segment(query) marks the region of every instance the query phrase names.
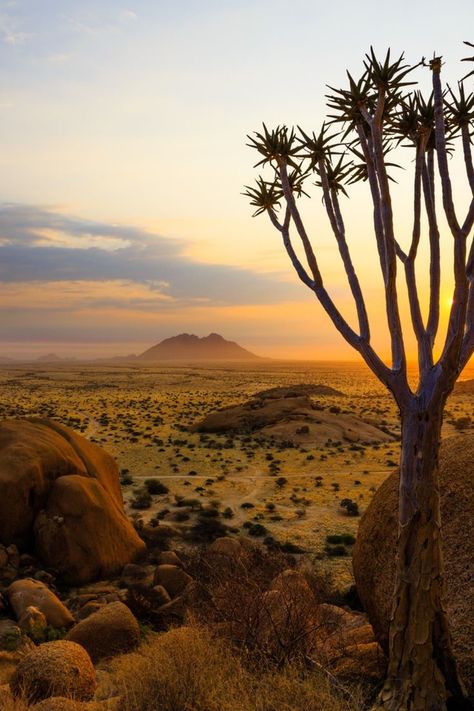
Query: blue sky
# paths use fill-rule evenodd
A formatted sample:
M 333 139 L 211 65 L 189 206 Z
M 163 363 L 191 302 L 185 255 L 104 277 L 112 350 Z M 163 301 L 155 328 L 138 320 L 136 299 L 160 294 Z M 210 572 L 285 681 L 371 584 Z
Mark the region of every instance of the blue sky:
M 445 78 L 453 83 L 466 67 L 458 62 L 465 54 L 466 28 L 474 28 L 473 2 L 455 0 L 441 13 L 430 2 L 383 4 L 378 2 L 234 1 L 147 2 L 21 0 L 0 3 L 0 236 L 0 290 L 4 298 L 0 313 L 3 353 L 74 349 L 74 344 L 90 342 L 94 353 L 104 348 L 133 350 L 179 331 L 217 331 L 271 355 L 334 356 L 339 342 L 321 311 L 292 275 L 276 235 L 267 222 L 254 219 L 240 191 L 253 177 L 253 155 L 245 146 L 245 135 L 267 120 L 317 128 L 323 121 L 325 84 L 343 85 L 346 66 L 357 72 L 371 43 L 380 53 L 390 46 L 396 54 L 404 50 L 410 64 L 437 51 L 446 58 Z M 370 243 L 370 212 L 363 212 L 357 194 L 350 208 L 355 226 L 356 251 L 366 252 Z M 341 273 L 331 262 L 333 246 L 325 226 L 320 247 L 327 256 L 329 284 L 346 304 Z M 399 189 L 402 230 L 408 226 L 404 216 L 411 197 L 403 183 Z M 73 292 L 59 316 L 53 304 L 69 289 Z M 39 290 L 52 301 L 38 304 L 33 295 Z M 369 275 L 372 267 L 362 258 L 360 268 Z M 158 292 L 163 297 L 161 307 L 152 312 Z M 309 221 L 317 227 L 317 203 Z M 162 256 L 163 245 L 168 245 L 168 262 Z M 111 296 L 105 311 L 104 289 Z M 430 82 L 427 70 L 421 81 Z M 120 234 L 124 243 L 112 242 Z

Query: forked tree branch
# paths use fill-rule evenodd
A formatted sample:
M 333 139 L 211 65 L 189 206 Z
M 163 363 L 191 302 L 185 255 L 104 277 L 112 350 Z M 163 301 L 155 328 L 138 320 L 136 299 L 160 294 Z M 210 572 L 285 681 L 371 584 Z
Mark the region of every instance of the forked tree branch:
M 441 68 L 441 58 L 431 61 L 434 101 L 436 148 L 438 160 L 438 167 L 442 186 L 443 204 L 447 220 L 454 239 L 454 287 L 453 300 L 450 312 L 445 342 L 439 362 L 444 371 L 457 374 L 465 333 L 469 292 L 469 285 L 466 268 L 466 239 L 465 224 L 462 229 L 457 221 L 452 195 L 452 189 L 448 166 L 445 133 L 444 100 L 440 74 Z
M 471 145 L 469 127 L 468 125 L 464 124 L 461 129 L 462 142 L 463 146 L 464 160 L 466 168 L 466 172 L 471 190 L 474 196 L 474 169 L 471 150 Z
M 398 375 L 386 366 L 367 341 L 353 330 L 344 318 L 334 303 L 324 286 L 319 267 L 300 216 L 288 179 L 286 166 L 283 162 L 280 166 L 280 176 L 282 187 L 287 205 L 286 215 L 290 214 L 302 242 L 306 255 L 310 254 L 313 265 L 311 271 L 319 275 L 319 280 L 311 279 L 298 258 L 292 245 L 289 233 L 289 223 L 285 217 L 284 226 L 273 219 L 269 210 L 271 222 L 276 221 L 278 225 L 277 229 L 282 233 L 284 245 L 288 255 L 299 277 L 315 294 L 318 300 L 339 332 L 350 345 L 360 353 L 369 367 L 385 386 L 393 392 L 400 404 L 408 397 L 408 385 L 398 379 Z
M 385 99 L 385 94 L 383 90 L 379 90 L 379 95 L 374 119 L 370 120 L 369 124 L 372 136 L 374 161 L 379 185 L 381 201 L 381 214 L 383 226 L 386 264 L 386 277 L 385 281 L 387 318 L 391 337 L 392 367 L 395 371 L 406 372 L 406 359 L 400 315 L 399 311 L 396 279 L 397 269 L 395 238 L 393 224 L 393 215 L 389 182 L 384 156 L 383 145 L 382 117 Z
M 354 268 L 347 242 L 345 232 L 345 227 L 337 196 L 337 191 L 330 188 L 326 170 L 322 157 L 319 162 L 319 172 L 323 191 L 325 207 L 338 245 L 339 250 L 356 308 L 358 316 L 359 329 L 361 338 L 368 342 L 370 339 L 370 330 L 367 312 L 363 295 L 357 275 Z

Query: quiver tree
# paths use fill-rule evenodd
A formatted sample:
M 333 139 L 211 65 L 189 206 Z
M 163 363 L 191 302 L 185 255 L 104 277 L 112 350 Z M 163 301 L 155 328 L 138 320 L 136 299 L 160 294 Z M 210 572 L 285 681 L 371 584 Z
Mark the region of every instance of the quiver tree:
M 474 351 L 474 244 L 471 236 L 474 222 L 474 172 L 470 140 L 474 123 L 474 98 L 461 79 L 456 90 L 442 87 L 440 57 L 418 64 L 431 70 L 432 92 L 426 99 L 411 80 L 414 68 L 405 64 L 403 56 L 392 62 L 389 51 L 381 63 L 371 49 L 364 62 L 365 71 L 357 82 L 348 72 L 349 87 L 331 90 L 327 103 L 332 113 L 318 134 L 279 126 L 272 130 L 265 127 L 248 139 L 261 158 L 257 164 L 270 172 L 268 177 L 259 176 L 254 186 L 245 189 L 256 215 L 266 213 L 283 240 L 284 247 L 299 278 L 313 292 L 338 331 L 359 354 L 393 396 L 401 413 L 402 443 L 400 470 L 398 552 L 389 646 L 389 664 L 386 680 L 375 707 L 392 711 L 443 711 L 448 708 L 469 708 L 453 655 L 446 611 L 446 591 L 441 541 L 438 466 L 438 454 L 443 414 L 447 397 Z M 383 282 L 387 322 L 390 334 L 391 364 L 387 365 L 372 347 L 370 325 L 363 293 L 350 253 L 340 201 L 348 186 L 358 181 L 366 182 L 373 207 L 373 233 Z M 299 209 L 311 182 L 321 190 L 329 224 L 337 244 L 357 313 L 357 328 L 350 325 L 325 287 L 317 255 Z M 403 248 L 395 233 L 389 172 L 394 167 L 389 155 L 400 145 L 411 147 L 413 179 L 413 225 L 408 247 Z M 454 291 L 444 340 L 433 353 L 440 322 L 440 235 L 449 229 L 453 252 Z M 399 304 L 397 272 L 399 268 L 404 272 L 411 322 L 417 344 L 419 375 L 417 390 L 410 388 Z M 469 209 L 462 216 L 454 203 L 448 156 L 460 141 L 470 197 Z M 423 315 L 415 269 L 422 228 L 422 219 L 426 220 L 429 246 L 429 302 Z M 439 223 L 441 209 L 448 227 Z M 434 188 L 441 184 L 440 198 Z

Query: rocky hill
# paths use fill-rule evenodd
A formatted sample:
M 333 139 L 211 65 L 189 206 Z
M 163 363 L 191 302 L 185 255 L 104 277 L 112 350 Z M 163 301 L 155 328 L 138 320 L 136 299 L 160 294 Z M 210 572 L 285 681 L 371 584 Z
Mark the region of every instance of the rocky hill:
M 195 335 L 184 333 L 177 336 L 165 339 L 138 356 L 137 360 L 142 361 L 181 360 L 185 361 L 208 360 L 236 360 L 240 361 L 261 359 L 260 357 L 243 348 L 236 343 L 225 339 L 219 334 L 213 333 L 201 338 Z
M 392 441 L 395 437 L 392 433 L 373 422 L 362 419 L 349 412 L 343 412 L 340 406 L 330 403 L 324 403 L 312 400 L 311 396 L 322 394 L 332 396 L 344 397 L 343 393 L 322 385 L 301 384 L 289 387 L 278 387 L 256 393 L 251 399 L 243 403 L 226 407 L 209 413 L 201 420 L 195 423 L 192 429 L 197 432 L 234 433 L 244 433 L 257 432 L 262 436 L 309 447 L 322 445 L 328 441 L 340 441 L 376 443 Z

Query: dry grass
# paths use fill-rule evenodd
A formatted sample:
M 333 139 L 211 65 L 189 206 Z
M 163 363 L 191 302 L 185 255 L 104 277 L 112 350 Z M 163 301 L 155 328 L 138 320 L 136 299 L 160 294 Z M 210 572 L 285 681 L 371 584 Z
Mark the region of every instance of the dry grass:
M 351 695 L 332 688 L 327 677 L 315 671 L 308 672 L 297 666 L 289 665 L 282 670 L 253 673 L 243 664 L 235 651 L 222 640 L 216 638 L 204 627 L 182 627 L 158 636 L 142 646 L 138 652 L 117 659 L 112 663 L 111 668 L 121 700 L 118 705 L 118 711 L 303 711 L 318 711 L 322 709 L 329 711 L 361 711 L 364 707 L 362 695 L 353 691 Z
M 7 690 L 0 687 L 0 708 L 4 711 L 27 711 L 27 706 L 20 700 L 14 699 Z

